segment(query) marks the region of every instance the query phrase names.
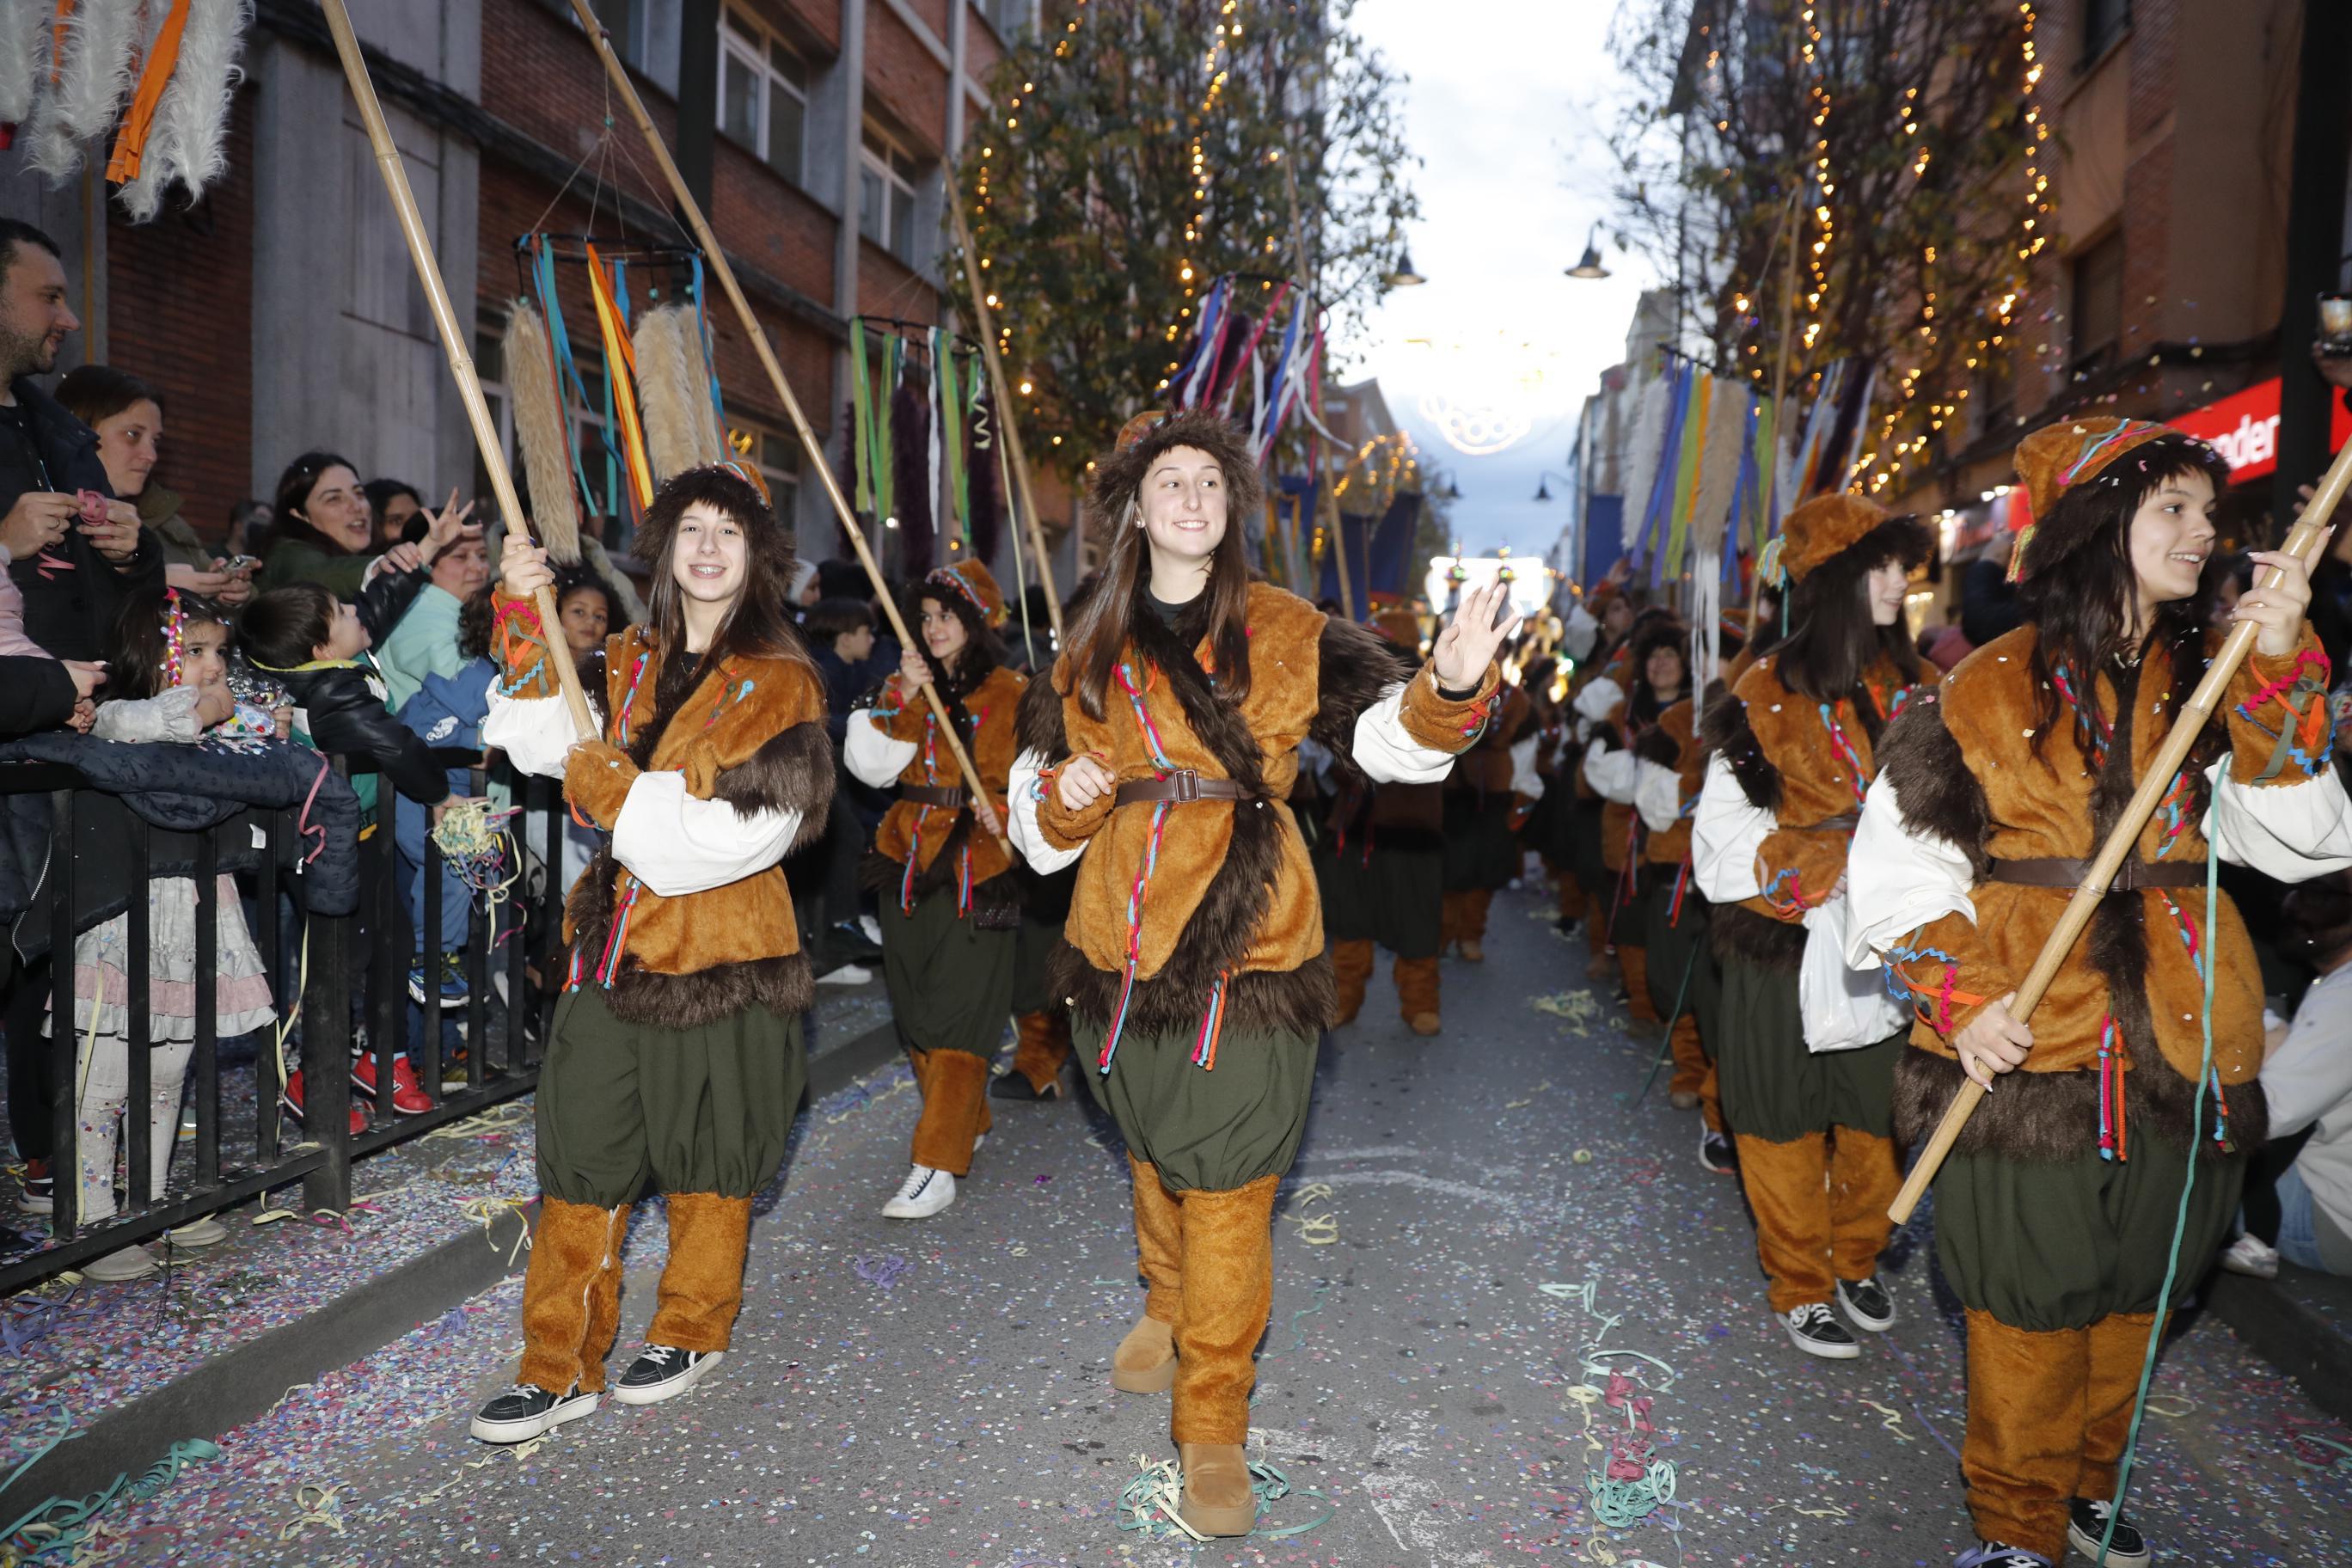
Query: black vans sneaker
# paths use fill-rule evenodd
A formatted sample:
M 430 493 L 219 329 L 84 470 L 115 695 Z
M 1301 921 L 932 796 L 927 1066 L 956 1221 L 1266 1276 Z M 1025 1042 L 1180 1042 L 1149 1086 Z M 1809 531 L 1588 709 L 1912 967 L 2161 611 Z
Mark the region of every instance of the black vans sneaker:
M 597 1393 L 582 1391 L 576 1384 L 563 1393 L 553 1392 L 530 1384 L 518 1384 L 488 1402 L 470 1424 L 471 1436 L 488 1443 L 510 1444 L 540 1436 L 564 1423 L 593 1414 L 600 1404 Z
M 1874 1275 L 1862 1281 L 1839 1281 L 1836 1286 L 1837 1300 L 1855 1327 L 1874 1333 L 1885 1331 L 1895 1326 L 1895 1311 L 1890 1295 Z
M 2071 1500 L 2068 1542 L 2074 1551 L 2096 1563 L 2101 1541 L 2105 1534 L 2110 1518 L 2115 1518 L 2112 1502 L 2106 1498 Z M 2105 1559 L 2109 1568 L 2148 1568 L 2152 1558 L 2143 1533 L 2126 1519 L 2116 1519 Z
M 1955 1560 L 1954 1568 L 2053 1568 L 2049 1560 L 2037 1553 L 1995 1542 L 1984 1542 L 1963 1552 Z
M 1825 1359 L 1853 1359 L 1860 1356 L 1859 1344 L 1827 1303 L 1805 1303 L 1780 1316 L 1782 1325 L 1796 1347 L 1807 1353 Z
M 649 1342 L 611 1390 L 615 1402 L 635 1406 L 656 1404 L 688 1391 L 724 1361 L 726 1352 L 699 1352 Z

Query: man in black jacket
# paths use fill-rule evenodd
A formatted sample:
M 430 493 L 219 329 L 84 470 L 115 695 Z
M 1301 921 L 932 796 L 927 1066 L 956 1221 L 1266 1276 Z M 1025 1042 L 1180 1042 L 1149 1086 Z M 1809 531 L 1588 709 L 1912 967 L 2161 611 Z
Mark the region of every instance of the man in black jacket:
M 139 587 L 163 587 L 164 565 L 159 545 L 143 535 L 134 507 L 113 499 L 94 432 L 35 386 L 29 378 L 52 372 L 62 341 L 81 325 L 66 304 L 66 279 L 58 247 L 41 229 L 0 218 L 0 546 L 7 550 L 9 573 L 25 596 L 26 630 L 34 641 L 61 659 L 102 659 L 125 596 Z

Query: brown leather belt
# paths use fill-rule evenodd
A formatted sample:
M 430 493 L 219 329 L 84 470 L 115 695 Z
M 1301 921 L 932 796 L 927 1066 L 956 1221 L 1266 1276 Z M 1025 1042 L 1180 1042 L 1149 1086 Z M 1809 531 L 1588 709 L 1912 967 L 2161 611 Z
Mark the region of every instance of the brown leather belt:
M 900 786 L 901 799 L 927 806 L 950 810 L 962 808 L 968 798 L 967 792 L 960 787 L 932 786 L 906 784 Z
M 1134 803 L 1186 802 L 1206 799 L 1241 801 L 1253 798 L 1247 791 L 1233 781 L 1202 777 L 1196 770 L 1180 768 L 1163 778 L 1131 781 L 1118 785 L 1114 805 L 1120 806 Z
M 2072 889 L 2079 887 L 2091 870 L 2092 861 L 2077 858 L 2052 858 L 1991 861 L 1985 880 L 2027 886 Z M 2205 867 L 2185 861 L 2177 863 L 2150 863 L 2126 858 L 2107 889 L 2107 893 L 2122 893 L 2146 888 L 2187 888 L 2202 886 L 2206 879 Z

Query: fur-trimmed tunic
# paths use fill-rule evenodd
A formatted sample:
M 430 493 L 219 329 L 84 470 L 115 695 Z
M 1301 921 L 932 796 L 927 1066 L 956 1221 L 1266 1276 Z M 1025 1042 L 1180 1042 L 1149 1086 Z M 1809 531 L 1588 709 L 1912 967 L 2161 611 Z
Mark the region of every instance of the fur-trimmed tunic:
M 1145 1034 L 1197 1029 L 1221 979 L 1226 1028 L 1313 1035 L 1335 1022 L 1336 1001 L 1313 870 L 1286 798 L 1297 773 L 1297 744 L 1309 733 L 1377 782 L 1435 783 L 1485 729 L 1500 678 L 1491 667 L 1476 692 L 1458 702 L 1442 697 L 1428 666 L 1400 685 L 1392 647 L 1370 628 L 1327 617 L 1294 595 L 1255 583 L 1247 600 L 1251 692 L 1237 707 L 1220 700 L 1203 668 L 1205 595 L 1167 626 L 1149 608 L 1138 612 L 1123 666 L 1140 685 L 1132 697 L 1114 680 L 1099 720 L 1086 713 L 1067 658 L 1025 692 L 1012 788 L 1014 841 L 1042 874 L 1078 862 L 1077 884 L 1052 978 L 1076 1015 L 1097 1020 L 1114 1016 L 1133 942 L 1136 975 L 1125 1026 Z M 1146 802 L 1118 808 L 1108 795 L 1081 812 L 1065 810 L 1055 788 L 1055 769 L 1082 752 L 1102 759 L 1120 783 L 1156 778 L 1171 766 L 1243 784 L 1253 799 L 1186 801 L 1161 813 Z M 1137 926 L 1129 913 L 1148 859 Z M 1156 759 L 1142 720 L 1157 733 L 1165 762 Z
M 2020 985 L 2074 891 L 1983 879 L 1990 860 L 2094 858 L 2171 727 L 2147 684 L 2172 680 L 2167 667 L 2099 671 L 2094 714 L 2062 700 L 2056 728 L 2035 754 L 2039 713 L 2030 660 L 2039 631 L 2028 625 L 1977 650 L 1952 670 L 1937 699 L 1918 701 L 1882 738 L 1885 769 L 1863 817 L 1851 881 L 1855 962 L 1885 961 L 1919 1014 L 1897 1080 L 1897 1135 L 1915 1143 L 1931 1131 L 1962 1079 L 1951 1040 L 1985 1005 Z M 2033 1051 L 1973 1115 L 1957 1147 L 2034 1161 L 2070 1160 L 2099 1146 L 2101 1044 L 2124 1072 L 2123 1143 L 2150 1132 L 2185 1142 L 2204 1047 L 2203 990 L 2195 952 L 2213 949 L 2212 1061 L 2232 1147 L 2259 1145 L 2267 1120 L 2256 1075 L 2263 1057 L 2262 988 L 2245 927 L 2225 893 L 2208 932 L 2203 888 L 2144 888 L 2107 897 L 2032 1016 Z M 2332 770 L 2326 662 L 2307 631 L 2303 647 L 2284 661 L 2250 657 L 2134 849 L 2142 864 L 2202 867 L 2212 831 L 2221 858 L 2293 881 L 2352 864 L 2352 808 Z M 2106 732 L 2104 766 L 2084 768 L 2075 726 Z
M 982 892 L 1012 868 L 1012 860 L 996 837 L 980 828 L 969 804 L 950 810 L 902 798 L 893 803 L 877 831 L 874 850 L 887 865 L 887 894 L 895 900 L 905 891 L 919 899 L 938 889 L 971 889 L 976 905 L 988 896 Z M 895 674 L 874 705 L 849 715 L 844 758 L 852 773 L 870 786 L 966 787 L 952 753 L 938 734 L 938 720 L 927 702 L 902 689 Z M 970 692 L 940 688 L 943 702 L 963 716 L 957 728 L 1001 824 L 1007 817 L 1006 784 L 1017 747 L 1017 714 L 1028 679 L 1007 667 L 991 667 Z M 1006 930 L 1017 894 L 1008 882 L 990 902 L 1003 904 Z M 911 856 L 914 874 L 910 889 L 904 879 Z
M 1769 815 L 1769 828 L 1753 847 L 1719 831 L 1720 813 L 1703 797 L 1694 833 L 1694 868 L 1702 889 L 1717 909 L 1712 930 L 1717 954 L 1793 973 L 1803 960 L 1806 912 L 1827 900 L 1847 871 L 1851 823 L 1875 773 L 1873 742 L 1851 700 L 1827 705 L 1792 691 L 1780 678 L 1777 654 L 1769 652 L 1753 661 L 1728 693 L 1709 704 L 1701 737 L 1712 756 L 1704 797 L 1731 785 L 1722 800 Z M 1882 657 L 1864 672 L 1863 685 L 1882 717 L 1903 710 L 1920 688 L 1907 687 L 1896 667 Z M 1937 679 L 1931 665 L 1923 673 L 1922 687 Z
M 794 658 L 730 658 L 688 683 L 668 672 L 648 630 L 633 625 L 607 639 L 603 742 L 580 746 L 541 643 L 512 640 L 481 731 L 486 744 L 503 747 L 521 772 L 564 777 L 566 798 L 610 834 L 568 896 L 563 932 L 576 957 L 572 984 L 602 984 L 615 1018 L 683 1030 L 711 1023 L 756 1001 L 781 1017 L 806 1010 L 813 990 L 781 858 L 822 832 L 836 782 L 821 680 L 813 665 Z M 618 946 L 612 942 L 617 908 L 625 912 Z

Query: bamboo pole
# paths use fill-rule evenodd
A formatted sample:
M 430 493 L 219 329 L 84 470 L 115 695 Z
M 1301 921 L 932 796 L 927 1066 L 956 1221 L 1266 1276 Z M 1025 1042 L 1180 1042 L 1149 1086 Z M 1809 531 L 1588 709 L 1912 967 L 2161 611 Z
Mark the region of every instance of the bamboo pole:
M 2021 1023 L 2028 1021 L 2096 910 L 2126 856 L 2134 853 L 2141 830 L 2170 787 L 2188 753 L 2252 647 L 2260 627 L 2247 621 L 2233 629 L 2148 765 L 2138 786 L 2016 993 L 2011 1011 Z M 1887 1212 L 1896 1225 L 1906 1223 L 1986 1092 L 1975 1080 L 1965 1079 Z M 2352 482 L 2352 445 L 2336 458 L 2312 500 L 2281 548 L 2284 553 L 2310 558 L 2329 518 Z M 2274 587 L 2284 574 L 2273 566 L 2256 585 L 2258 590 Z
M 343 0 L 321 0 L 327 23 L 423 288 L 500 511 L 509 527 L 530 538 L 529 525 L 468 352 L 398 152 L 391 136 Z M 561 692 L 582 739 L 594 740 L 601 734 L 572 660 L 559 650 L 559 609 L 551 586 L 541 586 L 533 598 Z
M 972 301 L 972 310 L 982 349 L 996 397 L 999 427 L 1007 445 L 1041 584 L 1045 587 L 1049 617 L 1058 648 L 1062 644 L 1063 626 L 1061 601 L 1053 579 L 1027 458 L 1019 435 L 1013 400 L 999 352 L 993 314 L 986 294 L 971 234 L 950 172 L 948 206 Z
M 609 79 L 651 152 L 712 272 L 733 307 L 798 436 L 901 647 L 911 650 L 917 647 L 838 479 L 725 255 L 649 115 L 625 67 L 612 48 L 604 28 L 585 0 L 572 0 L 572 9 L 601 58 Z M 919 687 L 976 807 L 987 805 L 988 795 L 950 715 L 931 682 Z M 993 837 L 1009 856 L 1013 852 L 1000 826 Z

